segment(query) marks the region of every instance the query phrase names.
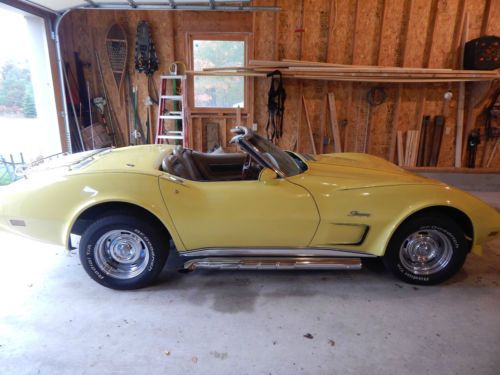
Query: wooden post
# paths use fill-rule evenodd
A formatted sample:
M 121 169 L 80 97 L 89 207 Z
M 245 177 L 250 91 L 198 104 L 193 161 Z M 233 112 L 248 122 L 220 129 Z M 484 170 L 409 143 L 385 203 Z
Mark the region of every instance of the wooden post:
M 393 115 L 391 123 L 391 127 L 390 144 L 389 149 L 388 160 L 394 162 L 395 160 L 395 154 L 397 142 L 396 135 L 397 137 L 397 128 L 398 124 L 399 110 L 401 103 L 402 92 L 403 86 L 402 84 L 398 84 L 397 92 L 396 96 L 396 100 L 393 111 Z
M 332 133 L 334 141 L 334 152 L 342 152 L 341 141 L 337 116 L 334 93 L 328 93 L 328 102 L 330 114 L 330 122 L 332 130 Z
M 460 168 L 462 165 L 462 156 L 463 134 L 464 109 L 465 93 L 465 82 L 459 82 L 459 94 L 457 108 L 457 120 L 456 133 L 455 156 L 455 162 L 454 164 L 456 168 Z M 467 41 L 468 37 L 469 19 L 469 15 L 467 12 L 465 15 L 462 31 L 460 62 L 461 66 L 463 64 L 464 46 Z
M 403 131 L 399 130 L 397 132 L 397 157 L 398 164 L 399 166 L 403 166 L 404 162 L 404 157 L 405 153 L 404 150 Z
M 305 117 L 308 128 L 308 132 L 312 148 L 313 154 L 317 154 L 316 145 L 315 147 L 313 132 L 312 133 L 312 128 L 309 117 L 308 111 L 305 100 L 304 96 L 302 96 L 302 100 Z

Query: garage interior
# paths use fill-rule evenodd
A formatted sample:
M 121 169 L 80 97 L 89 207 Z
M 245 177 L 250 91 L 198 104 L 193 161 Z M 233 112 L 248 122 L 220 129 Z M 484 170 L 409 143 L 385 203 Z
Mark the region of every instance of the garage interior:
M 234 125 L 244 125 L 273 140 L 283 149 L 312 154 L 361 151 L 386 159 L 412 172 L 438 179 L 470 192 L 500 210 L 500 140 L 499 69 L 464 68 L 464 59 L 471 52 L 466 43 L 482 37 L 499 52 L 500 2 L 496 0 L 373 0 L 131 1 L 22 1 L 8 0 L 1 5 L 44 19 L 48 61 L 54 99 L 51 138 L 64 153 L 110 146 L 119 147 L 149 143 L 180 144 L 205 153 L 220 147 L 225 153 L 238 151 L 230 142 Z M 402 284 L 387 273 L 377 259 L 366 263 L 360 272 L 293 271 L 198 271 L 183 276 L 168 264 L 156 285 L 139 291 L 117 292 L 93 283 L 82 270 L 77 253 L 0 232 L 5 269 L 0 275 L 0 362 L 6 373 L 102 373 L 311 374 L 403 374 L 426 373 L 453 374 L 496 374 L 500 361 L 498 355 L 500 339 L 500 239 L 485 244 L 483 256 L 469 255 L 462 271 L 445 284 L 429 287 Z M 268 93 L 273 78 L 277 83 L 281 74 L 285 95 L 282 130 L 279 115 L 269 127 Z M 27 163 L 52 154 L 53 148 L 37 149 L 37 154 L 29 154 L 30 143 L 12 152 L 5 137 L 0 154 L 7 173 L 18 154 L 29 155 Z M 154 46 L 142 56 L 140 39 L 149 33 Z

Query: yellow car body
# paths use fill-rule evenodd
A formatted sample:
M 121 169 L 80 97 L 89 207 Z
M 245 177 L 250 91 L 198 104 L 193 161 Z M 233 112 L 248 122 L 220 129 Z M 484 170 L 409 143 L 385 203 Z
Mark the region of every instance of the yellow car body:
M 172 145 L 147 145 L 129 147 L 63 157 L 38 170 L 34 169 L 23 179 L 0 189 L 0 228 L 43 241 L 71 247 L 70 235 L 77 227 L 80 219 L 92 220 L 92 213 L 106 207 L 140 207 L 161 222 L 170 235 L 179 253 L 210 248 L 276 248 L 333 249 L 382 257 L 395 230 L 409 217 L 416 213 L 431 209 L 445 212 L 455 218 L 463 227 L 471 242 L 472 251 L 480 254 L 482 243 L 500 234 L 500 214 L 476 197 L 437 181 L 412 174 L 382 159 L 365 154 L 347 153 L 321 155 L 312 160 L 305 160 L 308 170 L 295 176 L 280 179 L 263 172 L 258 180 L 205 182 L 180 179 L 160 170 L 161 161 L 172 152 Z

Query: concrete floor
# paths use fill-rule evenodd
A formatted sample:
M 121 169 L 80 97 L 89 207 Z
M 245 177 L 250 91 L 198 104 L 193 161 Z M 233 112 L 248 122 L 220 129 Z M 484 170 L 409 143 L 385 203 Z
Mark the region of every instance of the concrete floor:
M 0 273 L 0 374 L 330 374 L 499 374 L 500 359 L 500 240 L 486 244 L 484 257 L 469 256 L 464 269 L 447 284 L 433 287 L 416 287 L 400 282 L 386 273 L 376 261 L 358 272 L 306 272 L 200 271 L 185 275 L 166 270 L 157 285 L 140 291 L 120 292 L 107 289 L 90 280 L 83 271 L 76 253 L 5 234 L 0 234 L 2 269 Z M 500 193 L 492 194 L 483 193 L 483 197 L 500 207 Z

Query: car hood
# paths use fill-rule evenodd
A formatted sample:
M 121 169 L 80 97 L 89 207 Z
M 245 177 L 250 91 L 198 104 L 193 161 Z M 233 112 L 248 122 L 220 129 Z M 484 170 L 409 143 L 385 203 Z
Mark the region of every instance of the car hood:
M 328 154 L 316 156 L 314 161 L 308 161 L 308 170 L 299 176 L 297 182 L 300 184 L 307 184 L 307 181 L 324 185 L 328 185 L 336 190 L 355 189 L 359 188 L 402 185 L 421 184 L 447 186 L 444 183 L 431 179 L 413 174 L 381 158 L 366 154 L 350 153 L 338 153 L 336 154 Z

